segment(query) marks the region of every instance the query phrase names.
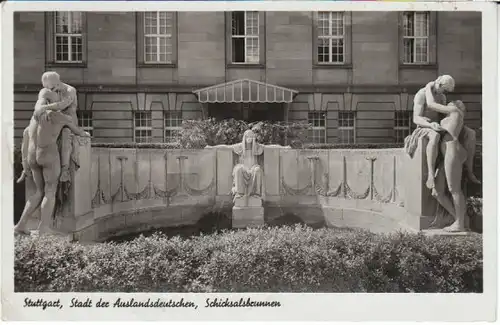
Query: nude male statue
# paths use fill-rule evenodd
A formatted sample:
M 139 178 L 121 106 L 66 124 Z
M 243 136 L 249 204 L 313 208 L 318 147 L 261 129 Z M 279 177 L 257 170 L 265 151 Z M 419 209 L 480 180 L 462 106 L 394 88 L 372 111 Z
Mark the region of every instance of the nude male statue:
M 435 101 L 432 90 L 434 86 L 434 82 L 430 82 L 425 89 L 426 101 L 429 108 L 446 115 L 440 122 L 441 127 L 444 131 L 440 145 L 440 149 L 444 159 L 440 164 L 436 177 L 435 187 L 432 189 L 433 195 L 441 205 L 445 209 L 455 218 L 455 222 L 442 230 L 453 232 L 465 230 L 466 206 L 465 197 L 462 188 L 462 176 L 463 166 L 467 159 L 469 154 L 459 141 L 460 135 L 464 127 L 464 118 L 466 110 L 465 105 L 459 100 L 450 102 L 448 105 L 443 105 Z M 445 183 L 452 198 L 451 202 L 445 191 Z
M 439 123 L 442 117 L 442 113 L 429 107 L 426 98 L 426 90 L 425 87 L 417 91 L 414 100 L 413 122 L 418 126 L 410 136 L 405 139 L 405 148 L 408 154 L 412 156 L 416 149 L 419 139 L 426 137 L 428 141 L 426 152 L 428 172 L 428 176 L 426 182 L 426 186 L 430 189 L 434 188 L 435 184 L 436 160 L 439 153 L 439 145 L 441 138 L 440 133 L 445 131 Z M 459 140 L 467 151 L 466 167 L 468 178 L 475 183 L 480 183 L 473 173 L 473 167 L 476 144 L 476 136 L 475 131 L 464 125 L 459 136 Z M 454 91 L 455 81 L 450 75 L 444 75 L 439 77 L 432 83 L 431 90 L 435 102 L 442 105 L 446 105 L 446 93 Z
M 45 88 L 40 91 L 33 116 L 29 126 L 25 129 L 23 141 L 23 174 L 32 176 L 37 190 L 27 201 L 20 220 L 14 230 L 19 233 L 26 233 L 25 228 L 26 222 L 34 211 L 41 205 L 41 220 L 39 228 L 40 232 L 50 232 L 50 222 L 54 211 L 55 197 L 61 173 L 61 160 L 57 139 L 65 127 L 71 132 L 84 137 L 91 137 L 88 133 L 77 127 L 72 116 L 62 112 L 68 104 L 71 105 L 71 95 L 67 87 L 63 88 L 60 94 L 63 95 L 63 100 L 52 104 L 51 101 L 59 99 L 59 95 L 50 89 L 58 88 L 53 86 L 54 79 L 46 76 L 41 78 Z
M 54 72 L 47 72 L 42 75 L 42 84 L 44 88 L 39 93 L 38 100 L 45 100 L 48 104 L 39 104 L 39 107 L 35 111 L 30 121 L 30 123 L 23 133 L 23 138 L 21 147 L 23 171 L 17 182 L 18 183 L 22 182 L 27 177 L 31 177 L 31 171 L 27 162 L 28 158 L 28 152 L 30 144 L 30 139 L 36 142 L 36 132 L 40 116 L 44 111 L 61 111 L 67 113 L 72 113 L 72 110 L 68 110 L 68 106 L 74 106 L 76 92 L 73 87 L 61 87 L 58 74 Z M 66 133 L 70 130 L 64 129 L 64 133 L 62 138 L 63 148 L 69 151 L 68 146 L 69 137 Z M 57 92 L 58 88 L 62 88 L 61 93 L 63 96 L 62 100 Z M 69 161 L 70 156 L 63 153 L 60 155 Z M 77 120 L 74 116 L 72 123 L 76 126 L 77 124 Z M 50 114 L 44 114 L 43 116 L 46 120 Z M 62 166 L 68 166 L 68 163 L 64 165 Z

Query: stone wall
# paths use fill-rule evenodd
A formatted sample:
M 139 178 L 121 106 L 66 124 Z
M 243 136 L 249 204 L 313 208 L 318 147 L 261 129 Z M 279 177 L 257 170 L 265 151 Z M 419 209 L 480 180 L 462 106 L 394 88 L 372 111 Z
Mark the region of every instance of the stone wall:
M 160 93 L 134 93 L 130 92 L 112 93 L 105 93 L 87 92 L 83 89 L 79 91 L 78 102 L 78 110 L 92 111 L 93 125 L 93 143 L 116 142 L 114 143 L 134 142 L 133 112 L 144 110 L 152 112 L 152 142 L 164 142 L 164 111 L 177 111 L 182 112 L 182 119 L 196 119 L 202 117 L 202 108 L 195 95 L 191 93 L 178 93 L 174 92 Z M 413 94 L 405 93 L 386 93 L 372 94 L 366 93 L 301 93 L 297 95 L 291 105 L 288 117 L 291 122 L 308 122 L 308 112 L 315 111 L 326 111 L 327 117 L 327 143 L 339 142 L 338 125 L 338 113 L 342 111 L 351 111 L 356 112 L 356 128 L 355 135 L 357 143 L 395 143 L 394 131 L 395 111 L 406 111 L 410 114 L 413 109 Z M 14 134 L 16 144 L 20 144 L 23 129 L 27 126 L 32 115 L 37 96 L 36 92 L 15 93 L 14 111 L 15 127 Z M 461 99 L 467 107 L 466 124 L 477 132 L 479 141 L 481 141 L 481 123 L 482 115 L 481 94 L 449 94 L 449 100 Z
M 183 119 L 195 119 L 202 116 L 201 107 L 194 94 L 190 93 L 103 93 L 88 93 L 81 91 L 78 95 L 78 110 L 92 112 L 93 138 L 93 143 L 104 143 L 108 142 L 121 143 L 134 141 L 134 111 L 151 111 L 153 142 L 164 142 L 164 111 L 181 111 Z M 22 137 L 23 130 L 27 126 L 32 115 L 37 96 L 35 92 L 15 94 L 15 102 L 14 117 L 15 121 L 14 130 L 15 143 L 19 145 Z
M 14 20 L 15 140 L 19 143 L 23 128 L 27 125 L 40 87 L 40 75 L 47 70 L 54 70 L 60 73 L 63 80 L 75 86 L 79 94 L 79 110 L 93 110 L 95 132 L 93 142 L 129 142 L 133 140 L 132 110 L 153 110 L 153 142 L 163 142 L 163 110 L 181 110 L 185 119 L 201 117 L 201 108 L 191 91 L 199 88 L 241 78 L 248 78 L 294 89 L 300 92 L 291 106 L 290 121 L 307 121 L 307 113 L 312 110 L 327 110 L 327 142 L 338 142 L 338 111 L 357 111 L 356 142 L 394 142 L 393 129 L 395 110 L 411 110 L 413 96 L 417 89 L 440 74 L 450 74 L 456 79 L 457 93 L 449 99 L 462 99 L 468 107 L 467 124 L 478 131 L 481 124 L 481 12 L 433 12 L 432 23 L 435 40 L 430 44 L 431 64 L 414 66 L 401 65 L 399 55 L 400 12 L 347 12 L 347 64 L 324 67 L 315 63 L 314 12 L 266 12 L 260 15 L 264 32 L 260 45 L 263 49 L 262 64 L 244 67 L 227 64 L 227 15 L 223 12 L 179 12 L 176 16 L 177 36 L 176 61 L 171 65 L 158 65 L 146 66 L 138 61 L 138 14 L 131 12 L 86 12 L 87 63 L 73 66 L 51 64 L 44 50 L 49 46 L 50 14 L 42 12 L 15 12 Z
M 286 86 L 331 85 L 423 84 L 443 73 L 454 75 L 458 84 L 476 85 L 481 83 L 481 12 L 438 12 L 432 15 L 432 28 L 436 41 L 431 43 L 430 54 L 435 58 L 434 63 L 417 69 L 400 65 L 399 52 L 399 12 L 350 12 L 347 24 L 351 36 L 345 43 L 351 49 L 347 65 L 327 68 L 314 65 L 313 12 L 266 12 L 263 16 L 265 33 L 260 45 L 265 48 L 263 65 L 242 69 L 226 65 L 225 12 L 181 12 L 177 14 L 178 62 L 171 67 L 144 67 L 137 63 L 137 14 L 133 12 L 86 12 L 88 57 L 86 67 L 54 66 L 68 82 L 78 84 L 97 84 L 130 85 L 140 84 L 197 85 L 209 85 L 240 78 L 248 78 Z M 48 67 L 44 53 L 47 24 L 45 12 L 15 12 L 15 58 L 14 71 L 16 84 L 39 84 L 39 76 Z
M 91 207 L 92 212 L 75 216 L 75 237 L 82 240 L 104 240 L 108 238 L 158 228 L 195 224 L 206 212 L 218 212 L 231 216 L 232 201 L 230 193 L 232 185 L 232 169 L 236 160 L 231 149 L 180 150 L 144 148 L 138 149 L 108 148 L 93 147 L 91 158 L 82 163 L 88 163 L 91 168 L 83 168 L 77 185 L 81 192 L 79 205 Z M 304 150 L 265 148 L 262 164 L 264 173 L 263 196 L 264 215 L 266 223 L 271 224 L 293 220 L 300 220 L 310 225 L 333 227 L 357 227 L 379 232 L 388 232 L 400 229 L 411 231 L 416 231 L 428 225 L 429 215 L 419 214 L 422 210 L 412 209 L 409 213 L 407 207 L 417 202 L 414 180 L 407 177 L 410 160 L 402 149 L 344 150 Z

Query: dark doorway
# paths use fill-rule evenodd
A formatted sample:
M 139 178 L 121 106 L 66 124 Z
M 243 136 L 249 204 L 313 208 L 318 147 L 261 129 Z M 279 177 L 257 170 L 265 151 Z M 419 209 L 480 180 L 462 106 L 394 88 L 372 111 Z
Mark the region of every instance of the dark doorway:
M 210 103 L 208 106 L 208 113 L 209 117 L 214 118 L 217 120 L 231 119 L 232 118 L 238 120 L 243 120 L 244 116 L 243 115 L 243 111 L 240 103 Z
M 275 122 L 284 121 L 285 113 L 284 104 L 280 103 L 211 103 L 208 107 L 209 116 L 218 120 L 229 119 L 234 118 L 232 119 L 244 120 L 248 122 L 268 121 Z

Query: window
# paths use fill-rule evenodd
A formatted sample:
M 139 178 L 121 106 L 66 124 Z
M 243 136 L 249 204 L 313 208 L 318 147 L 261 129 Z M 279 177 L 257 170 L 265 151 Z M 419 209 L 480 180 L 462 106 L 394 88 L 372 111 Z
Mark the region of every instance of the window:
M 425 64 L 429 63 L 429 34 L 430 29 L 429 25 L 430 19 L 428 12 L 405 12 L 403 15 L 403 63 L 412 64 Z
M 405 138 L 410 134 L 411 130 L 411 123 L 412 117 L 410 111 L 395 111 L 394 128 L 394 137 L 395 143 L 400 143 L 400 144 L 404 143 Z
M 93 128 L 92 111 L 77 111 L 78 123 L 81 128 L 92 136 L 93 134 Z
M 144 63 L 172 63 L 173 59 L 173 24 L 174 20 L 173 18 L 174 14 L 170 12 L 144 12 Z
M 141 67 L 171 66 L 176 64 L 177 58 L 177 14 L 174 12 L 140 12 L 136 14 L 137 20 L 137 64 Z
M 152 119 L 150 111 L 144 111 L 142 112 L 135 112 L 134 119 L 134 123 L 135 127 L 134 131 L 135 141 L 137 143 L 147 143 L 151 142 L 152 138 Z
M 164 135 L 164 141 L 169 143 L 178 141 L 179 133 L 182 123 L 182 113 L 180 112 L 165 112 L 164 119 L 165 130 Z
M 339 112 L 338 126 L 339 132 L 339 138 L 341 143 L 348 144 L 355 143 L 355 112 L 347 111 L 349 112 Z
M 341 63 L 345 63 L 346 59 L 345 38 L 346 33 L 345 26 L 345 17 L 343 12 L 318 12 L 317 21 L 317 61 L 319 64 L 332 63 L 340 64 Z
M 232 63 L 247 63 L 254 64 L 259 63 L 260 59 L 259 26 L 259 12 L 253 11 L 240 11 L 231 13 L 231 35 Z
M 308 123 L 312 125 L 311 133 L 310 137 L 313 143 L 326 143 L 326 112 L 308 112 Z
M 55 12 L 54 17 L 54 24 L 55 28 L 54 39 L 55 50 L 54 61 L 57 63 L 83 63 L 83 12 Z

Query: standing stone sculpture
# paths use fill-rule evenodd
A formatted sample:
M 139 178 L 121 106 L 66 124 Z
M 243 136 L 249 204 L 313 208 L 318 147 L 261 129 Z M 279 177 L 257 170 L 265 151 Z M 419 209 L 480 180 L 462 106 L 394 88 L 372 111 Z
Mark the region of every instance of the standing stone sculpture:
M 264 148 L 290 148 L 289 146 L 271 145 L 264 145 L 257 142 L 255 133 L 251 130 L 244 131 L 242 142 L 232 145 L 227 145 L 207 146 L 207 148 L 227 148 L 232 149 L 239 159 L 232 172 L 233 182 L 232 190 L 234 206 L 233 209 L 233 227 L 242 227 L 260 225 L 264 225 L 264 210 L 262 206 L 263 196 L 263 184 L 262 180 L 264 176 L 263 170 L 258 161 L 258 157 L 264 153 Z
M 454 217 L 454 222 L 449 226 L 443 229 L 447 231 L 465 231 L 466 206 L 465 197 L 462 188 L 462 179 L 463 165 L 467 159 L 467 152 L 459 141 L 459 136 L 463 129 L 465 110 L 465 106 L 461 100 L 454 101 L 445 106 L 434 101 L 432 90 L 432 83 L 429 83 L 426 88 L 426 96 L 427 102 L 430 108 L 448 115 L 440 121 L 440 126 L 446 131 L 443 135 L 440 146 L 441 152 L 443 158 L 437 169 L 435 186 L 432 190 L 433 195 L 439 203 L 450 215 Z M 435 223 L 444 214 L 437 211 Z M 445 193 L 447 188 L 449 196 Z M 451 201 L 448 197 L 451 196 Z
M 52 233 L 51 225 L 56 204 L 56 195 L 59 190 L 59 204 L 64 203 L 70 184 L 71 163 L 74 167 L 73 170 L 78 169 L 78 147 L 72 142 L 77 140 L 73 137 L 73 133 L 82 137 L 91 137 L 77 126 L 76 111 L 76 90 L 72 87 L 61 82 L 58 74 L 54 72 L 47 72 L 42 75 L 43 89 L 39 91 L 38 99 L 35 105 L 35 110 L 29 125 L 23 132 L 22 155 L 23 172 L 18 182 L 22 181 L 27 177 L 32 177 L 36 188 L 33 195 L 28 198 L 20 220 L 14 229 L 16 233 L 28 233 L 26 226 L 28 220 L 39 206 L 41 210 L 40 223 L 38 229 L 40 233 Z
M 421 138 L 427 138 L 426 159 L 428 173 L 425 184 L 439 203 L 432 226 L 443 227 L 447 212 L 454 221 L 442 230 L 454 232 L 464 231 L 466 227 L 465 221 L 466 213 L 465 199 L 462 188 L 462 175 L 464 164 L 467 172 L 468 179 L 475 183 L 480 183 L 473 173 L 473 166 L 476 143 L 475 131 L 463 125 L 465 106 L 461 101 L 454 101 L 446 105 L 446 92 L 453 91 L 455 82 L 452 77 L 445 75 L 428 84 L 417 92 L 414 101 L 414 123 L 417 124 L 417 129 L 405 139 L 405 150 L 412 157 L 418 145 Z

